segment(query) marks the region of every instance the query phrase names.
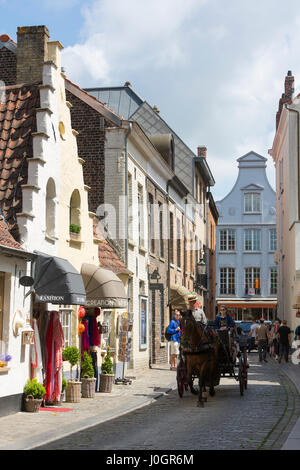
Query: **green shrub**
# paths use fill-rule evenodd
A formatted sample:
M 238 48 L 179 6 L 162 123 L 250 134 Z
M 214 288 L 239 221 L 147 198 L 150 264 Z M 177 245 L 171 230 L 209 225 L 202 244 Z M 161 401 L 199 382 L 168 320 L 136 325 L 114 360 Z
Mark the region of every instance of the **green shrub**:
M 67 387 L 67 381 L 63 376 L 62 383 L 62 388 L 61 392 L 63 393 Z
M 32 379 L 34 380 L 27 380 L 27 382 L 25 386 L 24 387 L 24 394 L 27 396 L 31 395 L 36 399 L 42 399 L 43 397 L 46 393 L 46 391 L 43 385 L 38 382 L 37 383 L 37 379 Z
M 101 371 L 108 374 L 113 374 L 113 363 L 111 359 L 110 350 L 109 346 L 107 349 L 107 353 L 101 366 Z
M 91 356 L 85 351 L 83 357 L 83 359 L 81 365 L 81 377 L 88 376 L 89 378 L 93 378 L 94 376 L 94 370 Z
M 71 372 L 70 370 L 71 379 L 72 381 L 72 367 L 78 364 L 80 360 L 80 351 L 77 347 L 71 346 L 69 346 L 64 349 L 62 353 L 63 360 L 65 361 L 65 360 L 69 362 L 71 366 Z
M 70 227 L 70 232 L 74 233 L 78 233 L 79 234 L 81 230 L 81 226 L 75 224 L 71 224 Z

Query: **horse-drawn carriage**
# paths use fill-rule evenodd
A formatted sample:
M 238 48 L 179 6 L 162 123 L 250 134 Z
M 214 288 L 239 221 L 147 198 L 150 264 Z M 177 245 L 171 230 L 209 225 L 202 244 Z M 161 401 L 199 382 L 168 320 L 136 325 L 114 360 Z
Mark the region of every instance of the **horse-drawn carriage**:
M 181 336 L 179 362 L 177 368 L 177 377 L 178 393 L 180 397 L 190 388 L 191 393 L 198 394 L 198 406 L 202 406 L 207 399 L 206 390 L 207 385 L 209 388 L 209 393 L 212 397 L 215 393 L 214 387 L 219 385 L 221 377 L 229 376 L 234 377 L 239 384 L 240 394 L 243 395 L 246 388 L 248 380 L 247 375 L 248 366 L 247 359 L 247 337 L 242 335 L 237 336 L 234 330 L 226 329 L 215 330 L 207 325 L 195 321 L 191 311 L 187 311 L 183 316 L 181 322 Z M 198 392 L 193 385 L 195 379 L 198 379 L 199 383 Z

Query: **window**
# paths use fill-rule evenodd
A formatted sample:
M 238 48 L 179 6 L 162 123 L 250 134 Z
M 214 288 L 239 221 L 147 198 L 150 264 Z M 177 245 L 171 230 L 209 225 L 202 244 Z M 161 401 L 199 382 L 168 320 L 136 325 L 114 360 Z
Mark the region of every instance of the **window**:
M 73 309 L 66 307 L 64 308 L 60 308 L 59 311 L 60 315 L 60 319 L 64 336 L 65 342 L 65 347 L 70 346 L 71 346 L 72 340 L 71 342 L 72 335 L 71 337 L 72 327 L 72 315 Z
M 277 267 L 273 267 L 271 268 L 270 269 L 270 294 L 277 294 Z
M 158 203 L 158 207 L 159 215 L 158 213 L 159 227 L 159 236 L 158 240 L 159 244 L 159 256 L 163 258 L 164 256 L 164 245 L 163 226 L 163 205 L 160 203 Z
M 245 268 L 245 292 L 246 296 L 249 292 L 249 288 L 251 292 L 254 288 L 254 293 L 259 296 L 261 292 L 260 285 L 260 268 L 252 267 L 249 268 Z
M 189 271 L 192 275 L 194 272 L 194 254 L 193 256 L 194 250 L 194 242 L 193 233 L 194 232 L 190 231 L 190 271 Z
M 277 240 L 276 229 L 271 229 L 270 232 L 270 250 L 272 251 L 276 251 L 277 249 Z
M 245 212 L 249 213 L 256 212 L 254 213 L 261 212 L 261 195 L 258 193 L 246 193 L 244 196 L 244 208 Z
M 132 180 L 132 176 L 129 172 L 128 174 L 128 236 L 131 241 L 133 240 L 133 195 Z
M 245 242 L 244 247 L 245 251 L 259 251 L 260 249 L 260 230 L 256 230 L 250 229 L 249 230 L 245 230 Z
M 224 268 L 220 268 L 220 295 L 224 294 L 227 295 L 234 295 L 235 293 L 235 269 L 233 268 L 226 267 Z
M 152 194 L 149 193 L 148 198 L 148 206 L 149 234 L 149 248 L 150 252 L 154 254 L 155 252 L 155 244 L 154 225 L 154 215 L 153 213 L 154 209 L 153 198 Z
M 181 267 L 181 222 L 179 218 L 177 218 L 177 266 L 180 267 Z
M 170 212 L 170 255 L 169 253 L 170 259 L 170 263 L 173 264 L 174 264 L 174 216 L 172 212 Z
M 138 220 L 139 240 L 139 246 L 145 247 L 144 246 L 144 220 L 143 193 L 143 187 L 139 185 L 138 188 Z
M 140 349 L 147 349 L 147 325 L 148 321 L 147 304 L 147 298 L 143 297 L 140 297 Z
M 220 250 L 223 251 L 230 251 L 235 250 L 235 237 L 236 235 L 234 230 L 228 229 L 226 230 L 220 230 Z

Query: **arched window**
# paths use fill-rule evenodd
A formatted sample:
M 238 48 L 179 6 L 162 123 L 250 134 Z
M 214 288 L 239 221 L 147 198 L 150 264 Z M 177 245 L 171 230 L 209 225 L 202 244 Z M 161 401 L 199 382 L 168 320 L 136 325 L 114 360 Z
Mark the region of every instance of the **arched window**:
M 78 190 L 74 190 L 71 197 L 70 202 L 70 233 L 74 233 L 79 235 L 81 230 L 80 204 L 81 204 L 80 194 Z
M 55 203 L 56 193 L 55 182 L 51 177 L 48 181 L 46 188 L 46 235 L 50 236 L 51 237 L 55 237 L 55 226 L 56 206 L 56 201 Z

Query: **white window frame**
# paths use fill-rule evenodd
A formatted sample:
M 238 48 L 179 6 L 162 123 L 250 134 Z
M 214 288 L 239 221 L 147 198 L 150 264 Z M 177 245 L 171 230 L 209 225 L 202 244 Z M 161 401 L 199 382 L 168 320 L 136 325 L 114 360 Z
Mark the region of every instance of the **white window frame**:
M 236 285 L 235 272 L 235 268 L 231 267 L 220 267 L 219 274 L 219 283 L 220 281 L 219 287 L 220 285 L 219 290 L 220 295 L 235 295 L 236 293 Z M 224 272 L 225 276 L 225 284 L 222 278 L 222 271 Z M 231 280 L 231 285 L 233 285 L 233 289 L 230 289 L 230 284 L 229 280 Z M 222 286 L 225 286 L 225 289 L 222 288 Z
M 270 229 L 269 234 L 269 250 L 272 251 L 276 251 L 277 249 L 277 234 L 276 229 Z M 272 234 L 275 233 L 275 237 L 272 237 Z M 275 246 L 275 248 L 273 247 L 272 246 L 273 243 Z
M 255 289 L 255 295 L 261 295 L 262 288 L 261 287 L 261 271 L 260 267 L 245 267 L 244 270 L 245 293 L 248 294 L 249 289 Z M 257 290 L 255 287 L 255 279 L 258 278 L 259 280 L 259 287 Z M 250 280 L 248 287 L 247 285 L 247 278 Z M 247 271 L 248 271 L 251 270 L 250 272 L 250 276 L 248 275 L 247 277 Z M 256 276 L 255 273 L 255 269 L 256 271 Z
M 270 295 L 277 295 L 278 289 L 278 284 L 277 286 L 278 280 L 278 271 L 277 267 L 274 266 L 270 268 L 270 283 L 269 285 Z M 276 291 L 274 292 L 272 292 L 272 284 L 273 280 L 272 271 L 275 272 L 276 272 Z
M 261 213 L 261 206 L 262 208 L 261 199 L 261 195 L 260 193 L 252 192 L 250 193 L 244 193 L 244 212 L 248 214 L 254 213 L 256 214 Z M 259 201 L 259 208 L 255 208 L 255 203 L 258 202 L 254 200 L 254 196 L 257 196 Z M 250 208 L 248 211 L 246 205 L 247 207 L 247 197 L 250 196 Z
M 64 336 L 65 343 L 65 347 L 70 346 L 72 346 L 72 316 L 73 310 L 71 307 L 65 306 L 60 308 L 59 307 L 60 320 Z
M 236 231 L 232 229 L 221 229 L 219 232 L 219 247 L 220 251 L 235 251 L 236 247 Z M 234 247 L 233 248 L 229 248 L 229 238 L 230 234 L 232 238 L 231 242 L 231 244 L 233 240 Z M 225 248 L 222 248 L 222 232 L 226 233 L 225 234 L 225 239 L 223 245 L 225 245 Z
M 249 252 L 256 252 L 261 251 L 261 230 L 257 229 L 245 229 L 244 234 L 244 251 Z M 250 240 L 247 240 L 251 242 L 251 247 L 250 249 L 246 247 L 247 235 L 249 232 L 250 234 Z M 256 242 L 258 241 L 259 246 L 254 248 L 255 241 Z M 255 235 L 259 236 L 257 237 L 259 238 L 255 238 Z

